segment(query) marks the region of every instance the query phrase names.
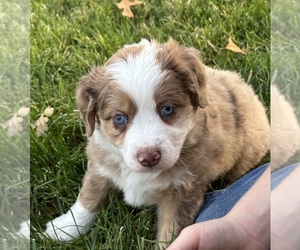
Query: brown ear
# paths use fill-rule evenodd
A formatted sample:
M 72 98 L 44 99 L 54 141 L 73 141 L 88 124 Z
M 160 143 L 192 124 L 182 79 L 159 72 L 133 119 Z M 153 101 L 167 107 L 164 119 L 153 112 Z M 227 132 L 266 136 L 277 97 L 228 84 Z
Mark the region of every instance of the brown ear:
M 199 53 L 196 49 L 192 48 L 188 48 L 181 45 L 176 42 L 171 38 L 167 43 L 163 44 L 163 49 L 169 56 L 164 55 L 164 57 L 170 59 L 165 63 L 165 67 L 173 70 L 177 72 L 185 77 L 185 79 L 189 80 L 188 87 L 193 105 L 203 108 L 207 107 L 207 103 L 206 78 L 207 78 L 204 66 L 199 57 Z
M 194 100 L 201 108 L 205 108 L 206 107 L 208 102 L 207 97 L 207 77 L 204 66 L 199 57 L 198 53 L 199 53 L 196 49 L 192 48 L 186 48 L 183 56 L 187 63 L 190 70 L 191 70 L 193 77 L 193 81 L 195 89 L 193 92 L 194 96 Z
M 91 72 L 81 78 L 80 84 L 78 86 L 76 92 L 76 100 L 77 106 L 80 111 L 83 120 L 85 124 L 87 137 L 93 134 L 95 127 L 97 111 L 97 107 L 98 99 L 100 94 L 101 86 L 101 79 L 103 74 L 101 68 L 94 68 Z

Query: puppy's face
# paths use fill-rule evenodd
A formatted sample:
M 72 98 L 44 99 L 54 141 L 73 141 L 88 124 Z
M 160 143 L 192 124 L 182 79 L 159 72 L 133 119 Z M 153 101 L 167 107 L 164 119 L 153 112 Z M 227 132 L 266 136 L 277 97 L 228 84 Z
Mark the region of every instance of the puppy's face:
M 95 136 L 96 142 L 119 153 L 122 157 L 127 167 L 136 172 L 149 171 L 161 171 L 172 167 L 179 158 L 181 149 L 188 133 L 193 128 L 198 108 L 205 108 L 207 103 L 206 96 L 205 72 L 195 50 L 181 46 L 171 40 L 164 44 L 142 40 L 141 43 L 125 47 L 111 57 L 103 67 L 93 69 L 88 75 L 83 77 L 77 91 L 77 103 L 85 123 L 88 136 Z

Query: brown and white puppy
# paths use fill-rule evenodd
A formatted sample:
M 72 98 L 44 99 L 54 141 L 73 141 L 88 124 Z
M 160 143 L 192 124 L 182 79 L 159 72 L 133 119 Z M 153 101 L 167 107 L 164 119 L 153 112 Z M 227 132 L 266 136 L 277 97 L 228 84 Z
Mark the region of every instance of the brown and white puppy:
M 178 44 L 172 40 L 162 44 L 152 41 L 143 40 L 138 44 L 126 46 L 111 57 L 103 67 L 95 68 L 87 75 L 83 77 L 77 91 L 76 100 L 84 121 L 89 142 L 87 147 L 88 167 L 78 199 L 68 212 L 47 224 L 46 234 L 59 240 L 69 240 L 87 232 L 93 224 L 96 214 L 107 196 L 109 187 L 114 187 L 123 191 L 125 201 L 132 206 L 156 205 L 158 210 L 158 241 L 168 242 L 178 235 L 183 228 L 193 223 L 196 215 L 201 207 L 206 186 L 221 175 L 227 174 L 231 180 L 235 180 L 252 168 L 259 162 L 269 148 L 269 126 L 264 108 L 251 88 L 236 73 L 212 69 L 203 65 L 198 56 L 198 51 Z

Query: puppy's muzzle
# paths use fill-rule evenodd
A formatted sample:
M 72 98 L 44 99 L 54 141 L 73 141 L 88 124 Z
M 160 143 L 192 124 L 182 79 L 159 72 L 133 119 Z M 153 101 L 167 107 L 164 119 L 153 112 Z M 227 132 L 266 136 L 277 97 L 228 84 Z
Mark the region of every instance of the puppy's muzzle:
M 137 157 L 138 160 L 142 166 L 150 168 L 153 167 L 158 164 L 161 158 L 161 153 L 158 149 L 152 148 L 143 148 L 138 152 Z

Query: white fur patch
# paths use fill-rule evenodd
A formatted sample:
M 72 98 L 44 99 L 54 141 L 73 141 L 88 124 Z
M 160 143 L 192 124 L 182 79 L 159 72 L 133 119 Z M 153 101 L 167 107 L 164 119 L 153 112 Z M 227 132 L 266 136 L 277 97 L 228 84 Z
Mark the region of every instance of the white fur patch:
M 162 72 L 160 67 L 155 57 L 157 49 L 156 45 L 148 42 L 143 50 L 137 55 L 128 54 L 126 61 L 120 59 L 119 61 L 109 65 L 106 69 L 117 81 L 120 86 L 124 90 L 129 94 L 136 103 L 139 109 L 145 106 L 150 108 L 155 105 L 152 95 L 156 86 L 160 81 Z
M 47 223 L 46 228 L 45 235 L 53 239 L 61 241 L 70 241 L 89 231 L 93 224 L 95 219 L 96 212 L 91 212 L 82 206 L 78 199 L 77 200 L 67 213 L 62 215 Z
M 110 143 L 106 138 L 102 136 L 100 131 L 96 130 L 94 134 L 95 143 L 100 145 L 104 148 L 109 151 L 110 160 L 118 164 L 121 172 L 117 173 L 110 166 L 106 166 L 98 165 L 96 168 L 99 175 L 107 178 L 111 180 L 119 189 L 123 191 L 124 195 L 124 200 L 129 204 L 133 206 L 142 206 L 153 205 L 157 203 L 156 196 L 157 192 L 164 190 L 172 184 L 178 185 L 182 185 L 181 181 L 186 177 L 183 176 L 188 176 L 188 178 L 192 178 L 192 175 L 185 169 L 180 170 L 176 171 L 166 178 L 160 178 L 161 171 L 153 169 L 143 172 L 137 172 L 132 170 L 127 164 L 124 160 L 122 154 L 117 150 L 115 146 Z
M 123 191 L 124 195 L 124 200 L 129 204 L 136 207 L 152 205 L 155 205 L 157 201 L 156 196 L 157 192 L 165 189 L 169 187 L 172 182 L 175 180 L 171 178 L 165 178 L 159 181 L 157 178 L 160 172 L 150 172 L 146 173 L 142 172 L 141 173 L 133 172 L 124 162 L 120 164 L 121 171 L 120 175 L 116 175 L 109 167 L 98 166 L 98 173 L 103 176 L 113 181 L 118 188 Z

